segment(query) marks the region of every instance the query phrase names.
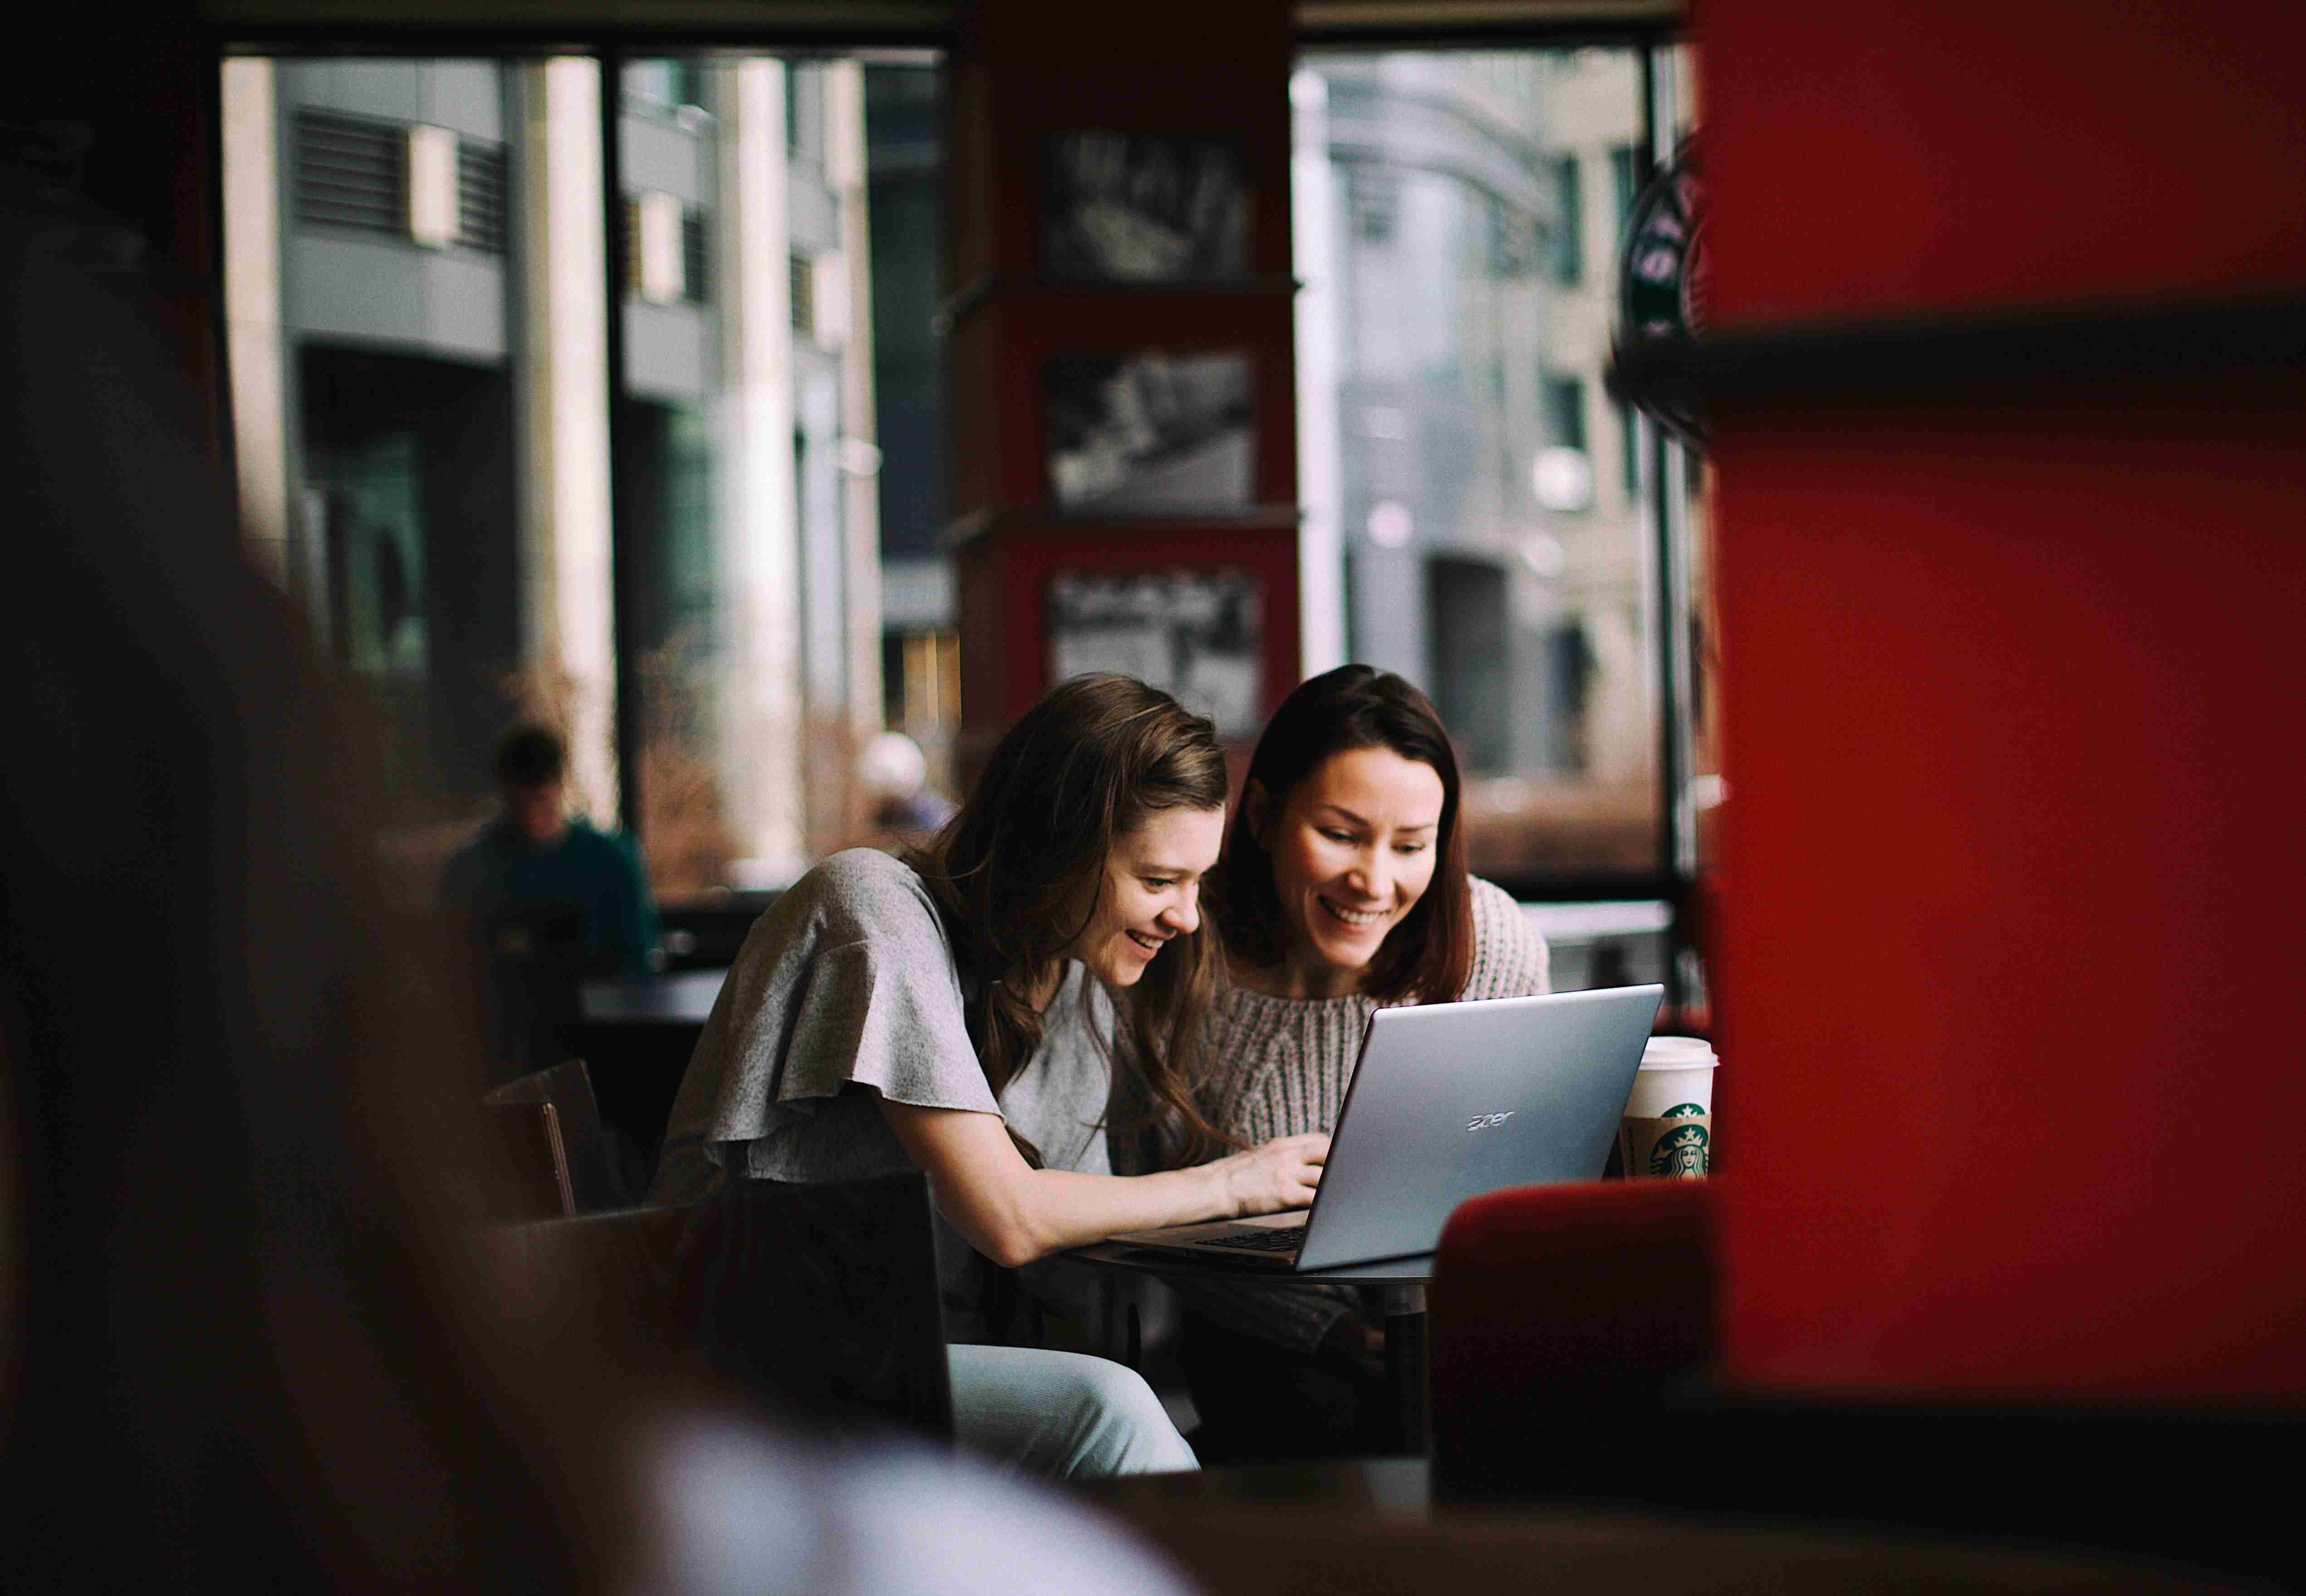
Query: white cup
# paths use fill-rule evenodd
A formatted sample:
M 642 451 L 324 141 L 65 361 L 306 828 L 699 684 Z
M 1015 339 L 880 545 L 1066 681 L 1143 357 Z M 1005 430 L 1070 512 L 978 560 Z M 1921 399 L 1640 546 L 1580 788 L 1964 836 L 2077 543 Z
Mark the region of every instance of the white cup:
M 1662 1036 L 1649 1038 L 1624 1112 L 1626 1117 L 1650 1118 L 1675 1117 L 1677 1110 L 1710 1114 L 1712 1073 L 1719 1063 L 1708 1041 L 1698 1037 Z
M 1627 1176 L 1699 1177 L 1710 1171 L 1712 1076 L 1719 1063 L 1709 1043 L 1698 1037 L 1655 1037 L 1648 1042 L 1621 1120 L 1620 1149 L 1622 1165 Z

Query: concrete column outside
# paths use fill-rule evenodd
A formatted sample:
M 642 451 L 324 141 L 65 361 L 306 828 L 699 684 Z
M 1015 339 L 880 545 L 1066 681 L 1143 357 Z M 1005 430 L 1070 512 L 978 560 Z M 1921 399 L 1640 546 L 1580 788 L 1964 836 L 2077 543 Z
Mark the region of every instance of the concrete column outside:
M 286 359 L 281 288 L 281 246 L 274 63 L 267 58 L 226 58 L 222 68 L 222 179 L 225 218 L 226 354 L 241 527 L 252 554 L 261 568 L 292 592 L 296 585 L 290 576 Z
M 525 135 L 518 143 L 523 215 L 519 404 L 521 582 L 524 663 L 550 680 L 568 721 L 572 790 L 579 805 L 604 824 L 620 813 L 614 742 L 615 647 L 611 556 L 611 492 L 600 68 L 589 59 L 563 57 L 525 66 Z
M 828 175 L 837 200 L 841 257 L 848 282 L 845 343 L 841 351 L 841 423 L 848 668 L 846 673 L 850 723 L 857 747 L 884 727 L 877 476 L 880 465 L 875 431 L 871 256 L 868 224 L 863 64 L 849 59 L 827 67 Z M 866 817 L 858 813 L 850 816 L 852 832 Z
M 800 577 L 793 439 L 795 426 L 785 121 L 786 69 L 781 62 L 764 57 L 716 67 L 721 162 L 714 254 L 721 334 L 717 439 L 718 540 L 722 678 L 717 687 L 721 793 L 740 853 L 733 867 L 737 887 L 781 886 L 805 868 Z
M 1339 308 L 1337 297 L 1335 182 L 1328 153 L 1328 82 L 1311 67 L 1300 67 L 1293 77 L 1292 222 L 1294 269 L 1302 285 L 1295 303 L 1300 528 L 1299 549 L 1301 673 L 1309 678 L 1344 663 L 1348 657 L 1338 402 Z

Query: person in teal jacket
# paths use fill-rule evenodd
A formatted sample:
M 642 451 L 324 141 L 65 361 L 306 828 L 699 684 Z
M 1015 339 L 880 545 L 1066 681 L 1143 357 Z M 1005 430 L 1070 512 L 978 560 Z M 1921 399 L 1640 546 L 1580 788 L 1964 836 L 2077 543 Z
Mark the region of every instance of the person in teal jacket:
M 576 983 L 589 977 L 644 977 L 658 966 L 658 919 L 637 849 L 627 833 L 603 832 L 566 812 L 566 749 L 556 732 L 525 724 L 500 741 L 494 764 L 503 810 L 451 858 L 445 875 L 444 899 L 484 952 L 505 1061 L 528 1070 L 559 1063 L 557 1033 L 576 1019 Z

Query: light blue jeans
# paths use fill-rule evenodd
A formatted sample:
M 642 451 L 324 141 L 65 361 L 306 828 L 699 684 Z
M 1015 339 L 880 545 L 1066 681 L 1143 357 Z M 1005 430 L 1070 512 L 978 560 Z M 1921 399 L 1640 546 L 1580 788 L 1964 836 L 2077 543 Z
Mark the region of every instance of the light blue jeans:
M 1094 1356 L 1055 1350 L 952 1344 L 946 1348 L 957 1442 L 966 1450 L 1017 1472 L 1051 1479 L 1191 1471 L 1200 1467 L 1196 1457 L 1141 1375 L 1122 1364 Z

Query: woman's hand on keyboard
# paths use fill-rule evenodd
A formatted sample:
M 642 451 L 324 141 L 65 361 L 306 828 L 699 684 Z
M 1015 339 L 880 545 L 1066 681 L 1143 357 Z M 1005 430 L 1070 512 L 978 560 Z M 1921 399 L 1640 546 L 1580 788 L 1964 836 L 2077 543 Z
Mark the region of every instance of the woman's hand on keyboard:
M 1311 1132 L 1270 1139 L 1257 1148 L 1216 1162 L 1223 1172 L 1234 1215 L 1260 1215 L 1308 1207 L 1313 1199 L 1330 1140 L 1327 1133 Z

